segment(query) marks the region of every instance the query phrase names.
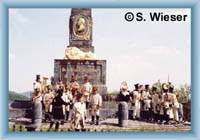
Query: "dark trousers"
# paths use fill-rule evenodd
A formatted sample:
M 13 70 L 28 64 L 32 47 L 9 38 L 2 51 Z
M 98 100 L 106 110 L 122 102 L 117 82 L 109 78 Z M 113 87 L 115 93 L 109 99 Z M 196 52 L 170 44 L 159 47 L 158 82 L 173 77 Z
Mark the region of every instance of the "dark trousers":
M 148 115 L 149 111 L 143 111 L 143 118 L 146 122 L 148 120 L 149 114 Z
M 60 124 L 59 122 L 55 122 L 55 131 L 58 131 Z M 53 126 L 54 122 L 51 122 L 49 127 L 49 131 Z
M 99 124 L 99 116 L 97 114 L 96 119 L 96 124 L 95 121 L 95 116 L 92 116 L 92 124 L 100 125 Z
M 70 120 L 69 119 L 69 111 L 66 111 L 65 118 L 66 121 Z
M 169 109 L 164 109 L 164 119 L 166 122 L 167 123 L 168 123 L 170 119 L 168 113 L 167 115 L 167 110 Z
M 153 118 L 154 122 L 158 122 L 159 118 L 159 114 L 158 113 L 154 113 L 153 116 Z
M 158 115 L 159 117 L 160 122 L 163 122 L 164 120 L 164 115 L 160 115 L 162 114 Z

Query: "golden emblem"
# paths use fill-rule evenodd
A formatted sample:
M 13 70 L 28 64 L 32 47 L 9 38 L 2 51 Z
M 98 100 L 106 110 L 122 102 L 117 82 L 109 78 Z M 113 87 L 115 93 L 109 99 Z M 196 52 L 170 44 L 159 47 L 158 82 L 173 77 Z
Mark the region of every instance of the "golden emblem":
M 90 26 L 91 26 L 87 18 L 81 15 L 76 16 L 74 17 L 73 28 L 73 33 L 75 37 L 75 39 L 84 40 L 89 40 L 90 38 Z

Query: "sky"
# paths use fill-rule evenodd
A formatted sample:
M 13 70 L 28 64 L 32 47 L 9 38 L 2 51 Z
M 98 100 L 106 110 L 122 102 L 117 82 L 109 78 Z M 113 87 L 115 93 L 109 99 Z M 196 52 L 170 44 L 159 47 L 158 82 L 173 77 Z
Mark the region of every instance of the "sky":
M 93 45 L 95 49 L 95 54 L 101 59 L 107 59 L 107 79 L 106 79 L 108 91 L 118 90 L 122 81 L 127 81 L 130 91 L 134 88 L 134 83 L 151 84 L 159 80 L 165 83 L 168 79 L 177 87 L 184 84 L 190 84 L 191 80 L 191 30 L 190 9 L 92 9 L 93 27 Z M 48 77 L 53 76 L 54 68 L 54 59 L 60 59 L 64 58 L 64 52 L 69 43 L 69 23 L 70 9 L 15 9 L 9 8 L 9 90 L 19 92 L 23 92 L 32 90 L 32 86 L 35 79 L 35 74 L 40 74 Z M 162 12 L 168 14 L 187 14 L 189 18 L 184 22 L 151 22 L 148 20 L 145 22 L 128 22 L 124 19 L 124 15 L 128 12 L 134 12 L 132 13 L 142 12 L 145 18 L 149 15 L 150 12 Z

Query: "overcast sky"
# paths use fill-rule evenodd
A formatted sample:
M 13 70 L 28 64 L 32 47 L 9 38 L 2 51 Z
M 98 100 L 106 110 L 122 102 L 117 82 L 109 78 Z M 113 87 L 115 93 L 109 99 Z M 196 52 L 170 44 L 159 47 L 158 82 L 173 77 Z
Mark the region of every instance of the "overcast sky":
M 95 48 L 95 54 L 101 59 L 107 59 L 107 84 L 108 90 L 118 90 L 122 81 L 127 81 L 130 89 L 133 89 L 133 85 L 137 82 L 144 84 L 151 84 L 160 79 L 162 83 L 167 81 L 169 75 L 170 79 L 177 87 L 185 83 L 190 84 L 191 77 L 190 74 L 191 70 L 190 55 L 191 44 L 190 15 L 190 9 L 92 9 L 93 25 L 93 45 Z M 69 43 L 69 24 L 70 9 L 9 9 L 9 90 L 20 92 L 32 90 L 32 84 L 35 79 L 35 74 L 40 74 L 46 76 L 52 76 L 54 68 L 54 59 L 64 58 L 64 52 L 66 47 Z M 147 21 L 142 23 L 140 22 L 127 22 L 124 18 L 125 13 L 130 11 L 135 13 L 141 11 L 146 18 L 150 12 L 161 12 L 171 14 L 187 14 L 189 17 L 186 22 L 151 22 Z

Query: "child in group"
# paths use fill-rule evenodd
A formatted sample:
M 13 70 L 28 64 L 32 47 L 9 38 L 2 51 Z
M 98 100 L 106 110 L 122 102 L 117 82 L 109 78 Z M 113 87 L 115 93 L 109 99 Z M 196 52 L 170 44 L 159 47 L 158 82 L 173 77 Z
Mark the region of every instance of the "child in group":
M 76 95 L 76 101 L 73 106 L 72 123 L 72 129 L 75 129 L 75 131 L 80 131 L 80 130 L 84 131 L 85 129 L 85 123 L 86 109 L 86 105 L 84 101 L 83 95 L 79 93 L 79 94 Z

